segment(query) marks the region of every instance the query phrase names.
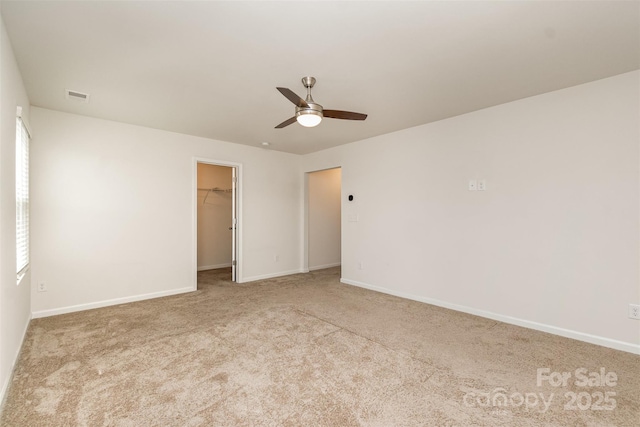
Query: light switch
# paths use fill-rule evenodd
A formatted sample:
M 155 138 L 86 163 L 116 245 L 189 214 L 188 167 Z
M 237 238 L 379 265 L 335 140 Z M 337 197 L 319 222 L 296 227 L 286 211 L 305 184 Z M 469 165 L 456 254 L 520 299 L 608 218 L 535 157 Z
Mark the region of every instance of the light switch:
M 476 191 L 477 189 L 477 180 L 473 179 L 470 179 L 468 183 L 468 190 L 471 191 Z

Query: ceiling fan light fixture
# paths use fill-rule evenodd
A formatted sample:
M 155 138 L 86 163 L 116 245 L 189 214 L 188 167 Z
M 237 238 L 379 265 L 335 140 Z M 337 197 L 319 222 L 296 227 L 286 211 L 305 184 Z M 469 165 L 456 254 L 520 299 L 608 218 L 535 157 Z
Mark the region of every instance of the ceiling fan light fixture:
M 299 124 L 305 127 L 314 127 L 318 125 L 322 120 L 322 114 L 316 111 L 312 110 L 308 110 L 304 111 L 300 111 L 296 113 L 296 119 Z

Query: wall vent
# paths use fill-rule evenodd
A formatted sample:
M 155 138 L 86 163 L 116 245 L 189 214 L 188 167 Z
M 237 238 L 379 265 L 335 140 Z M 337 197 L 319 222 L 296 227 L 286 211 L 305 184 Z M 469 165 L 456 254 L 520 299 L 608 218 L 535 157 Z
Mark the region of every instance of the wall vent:
M 89 101 L 90 95 L 88 94 L 73 90 L 66 89 L 65 92 L 65 98 L 79 102 L 88 103 Z

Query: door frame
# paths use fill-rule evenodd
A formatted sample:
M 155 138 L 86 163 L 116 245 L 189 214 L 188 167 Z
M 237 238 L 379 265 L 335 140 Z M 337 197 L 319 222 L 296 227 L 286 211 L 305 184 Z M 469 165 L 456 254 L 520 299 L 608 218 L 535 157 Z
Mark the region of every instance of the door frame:
M 343 177 L 342 173 L 343 169 L 342 165 L 338 165 L 336 166 L 325 167 L 318 169 L 311 170 L 303 172 L 303 210 L 302 214 L 303 218 L 302 247 L 303 249 L 301 259 L 303 273 L 309 273 L 309 230 L 310 222 L 309 217 L 310 213 L 309 200 L 309 175 L 316 172 L 321 172 L 326 170 L 339 169 L 341 170 L 340 190 L 340 197 L 341 233 L 340 237 L 341 257 L 341 266 L 344 255 L 342 249 L 344 245 L 343 237 L 344 238 L 344 209 L 343 198 L 344 194 Z
M 233 231 L 235 234 L 235 245 L 234 252 L 236 263 L 236 283 L 243 283 L 242 242 L 242 222 L 242 193 L 243 187 L 242 182 L 243 176 L 241 163 L 231 162 L 208 158 L 194 157 L 192 163 L 192 252 L 193 290 L 197 290 L 197 243 L 198 239 L 197 232 L 197 211 L 198 195 L 197 172 L 199 163 L 234 168 L 236 172 L 235 195 L 235 201 L 236 224 Z

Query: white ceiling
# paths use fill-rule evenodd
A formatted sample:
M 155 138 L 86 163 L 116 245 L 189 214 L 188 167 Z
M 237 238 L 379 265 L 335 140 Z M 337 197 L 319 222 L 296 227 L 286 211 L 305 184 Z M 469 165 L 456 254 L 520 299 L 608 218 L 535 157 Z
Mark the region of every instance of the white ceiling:
M 1 1 L 1 10 L 32 105 L 95 117 L 254 146 L 270 141 L 271 149 L 303 154 L 430 122 L 522 98 L 634 70 L 640 68 L 640 2 L 587 1 L 357 2 L 195 2 Z M 304 128 L 297 124 L 278 130 L 274 126 L 294 115 L 294 106 L 276 90 L 276 86 L 288 87 L 304 98 L 305 90 L 299 79 L 308 74 L 317 78 L 313 98 L 326 108 L 368 113 L 366 122 L 326 119 L 317 128 Z M 88 105 L 65 99 L 65 88 L 91 94 Z

